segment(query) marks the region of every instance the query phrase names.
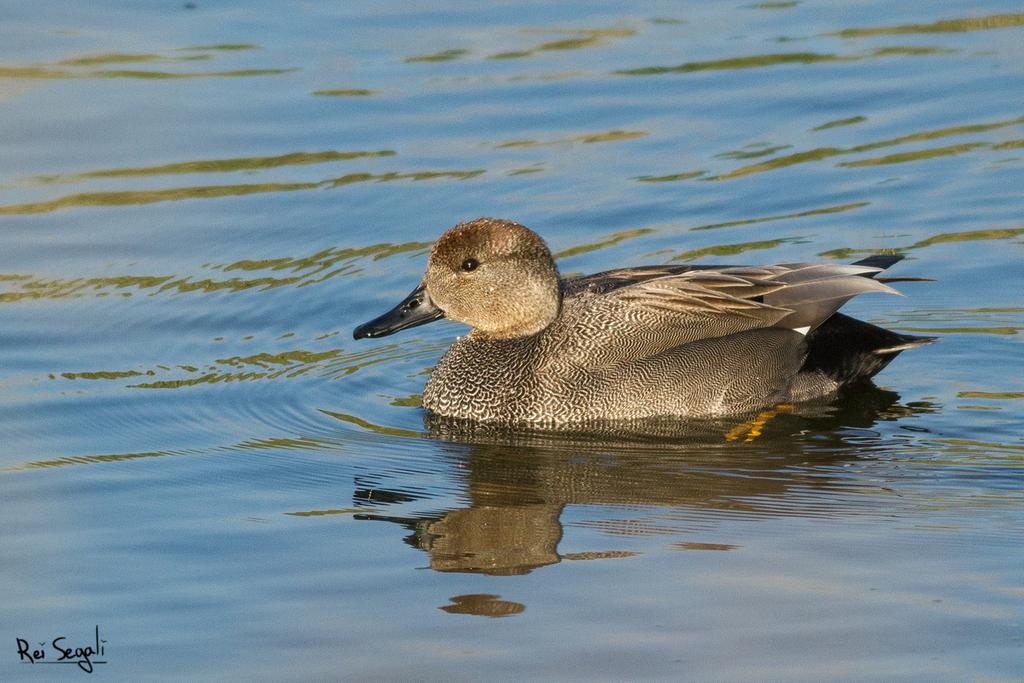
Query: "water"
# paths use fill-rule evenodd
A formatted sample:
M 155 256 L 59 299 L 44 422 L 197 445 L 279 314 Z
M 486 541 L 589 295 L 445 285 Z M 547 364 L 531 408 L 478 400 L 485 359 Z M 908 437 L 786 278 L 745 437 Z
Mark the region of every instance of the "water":
M 0 13 L 0 539 L 0 679 L 29 681 L 76 678 L 77 668 L 19 663 L 15 639 L 90 644 L 98 624 L 106 649 L 96 673 L 112 680 L 666 679 L 671 680 L 1019 680 L 1024 674 L 1024 469 L 1024 276 L 1024 18 L 1019 3 L 874 2 L 588 3 L 206 3 L 7 3 Z M 868 389 L 747 424 L 724 421 L 653 434 L 567 435 L 478 433 L 426 423 L 418 402 L 427 371 L 462 327 L 442 322 L 379 341 L 352 342 L 350 329 L 393 305 L 419 281 L 428 244 L 449 225 L 481 214 L 518 219 L 546 236 L 566 274 L 658 262 L 848 261 L 882 249 L 907 253 L 893 275 L 935 279 L 901 284 L 905 297 L 860 297 L 847 310 L 895 330 L 940 336 L 940 343 L 901 355 Z

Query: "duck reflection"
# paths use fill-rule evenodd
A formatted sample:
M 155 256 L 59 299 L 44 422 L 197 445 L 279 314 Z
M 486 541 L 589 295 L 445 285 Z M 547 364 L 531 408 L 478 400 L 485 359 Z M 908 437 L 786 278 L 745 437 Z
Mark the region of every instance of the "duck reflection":
M 405 541 L 428 554 L 431 569 L 444 572 L 470 572 L 494 575 L 518 575 L 568 559 L 591 559 L 633 554 L 619 551 L 559 554 L 558 547 L 563 535 L 562 512 L 567 505 L 668 507 L 680 511 L 675 517 L 692 520 L 696 511 L 717 510 L 767 514 L 800 514 L 808 503 L 808 489 L 824 494 L 837 484 L 835 465 L 856 460 L 883 441 L 872 425 L 935 410 L 928 402 L 900 404 L 898 394 L 869 385 L 849 389 L 833 401 L 766 412 L 745 421 L 666 421 L 580 433 L 505 431 L 443 419 L 427 418 L 429 432 L 445 442 L 443 452 L 461 478 L 470 505 L 421 516 L 391 516 L 381 509 L 410 501 L 411 494 L 379 487 L 372 475 L 357 481 L 354 506 L 368 509 L 356 519 L 391 521 L 412 531 Z M 603 519 L 587 525 L 621 534 L 645 534 L 665 531 L 646 514 L 637 519 Z M 664 525 L 673 533 L 684 531 L 673 518 Z M 757 436 L 726 440 L 745 431 Z

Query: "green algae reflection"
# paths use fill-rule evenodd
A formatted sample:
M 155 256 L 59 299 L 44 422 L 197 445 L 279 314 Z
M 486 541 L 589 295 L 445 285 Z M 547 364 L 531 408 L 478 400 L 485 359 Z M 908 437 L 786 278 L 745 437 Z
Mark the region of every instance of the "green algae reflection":
M 409 437 L 423 437 L 422 433 L 417 431 L 375 424 L 357 416 L 320 409 L 321 413 L 345 423 L 353 425 L 370 432 L 394 436 Z
M 917 242 L 905 248 L 908 249 L 918 249 L 938 244 L 996 240 L 1012 239 L 1024 234 L 1024 228 L 1010 228 L 1008 229 L 990 229 L 941 233 Z
M 630 230 L 616 232 L 605 239 L 580 245 L 566 249 L 554 254 L 555 258 L 565 258 L 606 248 L 634 238 L 643 236 L 655 232 L 650 228 L 639 228 Z
M 95 464 L 130 461 L 139 459 L 200 453 L 200 451 L 183 451 L 153 451 L 133 453 L 87 455 L 70 456 L 32 461 L 4 468 L 1 470 L 11 472 L 62 467 L 72 465 Z
M 979 391 L 961 391 L 957 393 L 957 398 L 978 398 L 996 400 L 1009 400 L 1024 399 L 1024 392 L 1001 392 Z
M 316 152 L 296 152 L 280 155 L 189 161 L 152 166 L 105 169 L 66 175 L 52 175 L 36 176 L 34 180 L 50 183 L 63 182 L 74 182 L 88 179 L 118 177 L 137 177 L 197 173 L 216 173 L 260 170 L 288 166 L 309 165 L 335 161 L 394 156 L 396 152 L 392 150 L 354 151 L 339 151 L 329 150 Z
M 643 67 L 611 71 L 615 75 L 638 76 L 649 76 L 723 70 L 740 70 L 765 68 L 783 65 L 803 65 L 827 63 L 853 62 L 893 56 L 922 56 L 948 54 L 954 51 L 944 48 L 920 46 L 892 46 L 876 49 L 863 54 L 841 55 L 829 53 L 798 52 L 763 54 L 713 60 L 689 62 L 676 65 Z
M 729 159 L 734 160 L 742 160 L 767 156 L 791 147 L 792 146 L 787 144 L 781 145 L 755 144 L 749 145 L 743 149 L 720 153 L 715 155 L 715 158 Z
M 846 29 L 830 34 L 846 38 L 869 36 L 909 34 L 946 33 L 952 33 L 980 31 L 1024 26 L 1024 14 L 1017 13 L 968 18 L 942 20 L 924 24 L 907 24 L 903 25 Z
M 66 59 L 56 63 L 62 66 L 91 66 L 105 64 L 164 62 L 202 61 L 210 59 L 210 55 L 192 55 L 167 57 L 159 54 L 147 53 L 103 53 Z
M 261 69 L 253 68 L 222 71 L 192 72 L 166 72 L 139 70 L 111 70 L 95 71 L 86 73 L 81 77 L 104 78 L 126 78 L 152 80 L 206 78 L 245 77 L 281 75 L 296 72 L 298 68 L 267 68 Z
M 245 51 L 259 49 L 260 45 L 249 43 L 219 43 L 221 44 L 200 45 L 178 48 L 179 51 L 230 51 L 228 52 Z
M 277 438 L 252 439 L 234 444 L 217 446 L 201 449 L 192 448 L 188 449 L 164 450 L 107 454 L 74 455 L 40 460 L 29 461 L 7 467 L 0 468 L 0 472 L 14 472 L 56 468 L 77 465 L 114 463 L 161 457 L 190 456 L 199 456 L 222 452 L 271 448 L 277 450 L 320 450 L 337 447 L 339 441 L 335 439 L 305 437 L 275 437 Z
M 311 93 L 315 96 L 342 97 L 362 97 L 374 95 L 377 91 L 369 89 L 326 89 L 324 90 L 318 90 Z
M 983 147 L 989 147 L 988 143 L 975 142 L 948 146 L 887 155 L 879 157 L 840 163 L 840 167 L 862 167 L 904 163 L 962 154 Z
M 829 121 L 813 128 L 811 130 L 816 132 L 838 127 L 857 124 L 864 122 L 868 119 L 863 116 L 854 116 L 846 118 Z
M 763 240 L 732 244 L 710 246 L 686 251 L 672 257 L 671 261 L 690 261 L 709 256 L 730 256 L 756 250 L 772 249 L 787 243 L 799 243 L 806 240 L 799 237 L 789 237 L 769 240 Z
M 967 242 L 1002 240 L 1011 240 L 1024 235 L 1024 228 L 994 228 L 990 229 L 940 233 L 907 245 L 891 247 L 889 249 L 898 252 L 902 252 L 929 247 L 934 245 Z M 817 255 L 825 258 L 840 259 L 848 259 L 866 254 L 874 253 L 878 250 L 868 249 L 858 249 L 843 247 L 821 252 Z
M 954 334 L 1012 336 L 1024 331 L 1024 320 L 1020 314 L 1024 312 L 1024 308 L 1014 307 L 982 307 L 978 308 L 959 308 L 951 309 L 935 308 L 903 311 L 896 317 L 875 322 L 891 329 L 916 333 L 939 334 Z
M 572 50 L 602 46 L 606 44 L 609 39 L 627 37 L 635 35 L 637 31 L 627 28 L 608 28 L 606 29 L 567 29 L 563 30 L 555 29 L 527 30 L 523 32 L 561 34 L 570 36 L 563 39 L 543 42 L 522 50 L 510 51 L 493 54 L 488 58 L 498 60 L 527 58 L 543 52 Z
M 341 508 L 321 509 L 304 511 L 284 512 L 283 514 L 288 516 L 309 517 L 344 515 L 351 515 L 375 511 L 374 508 L 359 507 L 361 508 Z
M 683 172 L 679 173 L 659 176 L 639 176 L 634 179 L 640 182 L 651 183 L 672 182 L 686 180 L 696 178 L 704 175 L 707 171 L 699 170 L 697 171 Z
M 59 375 L 65 379 L 74 380 L 78 379 L 93 380 L 112 380 L 143 376 L 144 374 L 155 375 L 155 371 L 149 371 L 146 373 L 132 370 L 127 371 L 107 371 L 85 372 L 63 372 Z
M 790 213 L 765 216 L 701 225 L 690 230 L 698 231 L 757 224 L 782 220 L 840 213 L 859 209 L 871 205 L 864 201 L 823 207 Z
M 205 385 L 272 380 L 285 380 L 298 378 L 308 374 L 321 378 L 340 379 L 375 365 L 397 361 L 433 359 L 446 348 L 448 344 L 427 344 L 414 341 L 403 344 L 388 344 L 351 353 L 341 348 L 330 348 L 318 351 L 300 348 L 275 353 L 263 352 L 243 356 L 238 355 L 217 359 L 211 363 L 170 366 L 158 365 L 142 370 L 105 370 L 50 373 L 49 378 L 55 380 L 102 382 L 135 382 L 122 385 L 131 389 L 166 390 L 183 389 Z M 399 401 L 402 406 L 414 406 L 413 397 Z M 140 377 L 147 381 L 134 381 Z
M 227 44 L 178 49 L 179 53 L 186 51 L 199 54 L 175 54 L 112 52 L 69 57 L 54 63 L 43 63 L 10 66 L 0 65 L 0 78 L 49 79 L 73 79 L 120 78 L 152 80 L 267 76 L 287 74 L 299 70 L 296 68 L 253 68 L 213 71 L 162 71 L 130 68 L 118 69 L 89 68 L 103 66 L 167 63 L 187 63 L 212 60 L 214 55 L 205 53 L 227 50 L 254 49 L 256 45 L 240 44 L 235 45 Z
M 469 54 L 469 50 L 463 49 L 450 49 L 434 53 L 408 57 L 403 60 L 407 63 L 438 62 L 452 61 Z
M 91 207 L 136 206 L 168 201 L 216 198 L 248 195 L 252 194 L 334 188 L 362 182 L 385 182 L 405 180 L 420 181 L 443 179 L 467 180 L 485 173 L 483 169 L 468 170 L 422 171 L 411 172 L 359 173 L 312 182 L 288 183 L 264 183 L 198 186 L 151 190 L 78 193 L 47 201 L 8 205 L 0 205 L 0 215 L 16 215 L 46 213 L 68 208 Z
M 112 79 L 133 79 L 152 80 L 241 77 L 270 76 L 287 74 L 299 70 L 296 68 L 259 68 L 216 71 L 173 72 L 129 69 L 111 70 L 75 71 L 60 70 L 38 66 L 0 66 L 0 78 L 51 79 L 89 79 L 93 78 Z
M 191 293 L 238 292 L 255 289 L 267 290 L 285 286 L 303 287 L 320 283 L 333 278 L 351 275 L 361 272 L 359 264 L 364 259 L 378 260 L 405 253 L 420 253 L 431 245 L 426 242 L 407 242 L 403 243 L 382 243 L 356 248 L 327 248 L 309 255 L 261 259 L 245 259 L 226 264 L 208 266 L 212 269 L 227 273 L 242 271 L 246 273 L 270 272 L 258 277 L 197 278 L 172 275 L 130 275 L 83 278 L 48 278 L 22 274 L 0 275 L 0 283 L 7 283 L 7 291 L 0 290 L 0 303 L 11 303 L 28 300 L 77 298 L 87 296 L 103 296 L 114 290 L 124 296 L 136 292 L 144 292 L 151 296 L 163 293 Z
M 633 131 L 614 130 L 604 132 L 594 133 L 546 141 L 530 140 L 516 140 L 500 143 L 495 146 L 499 149 L 518 148 L 530 148 L 554 145 L 573 144 L 589 144 L 629 140 L 644 137 L 649 134 L 644 131 Z
M 314 189 L 322 186 L 322 183 L 269 183 L 173 188 L 157 190 L 80 193 L 69 195 L 48 201 L 0 206 L 0 215 L 12 215 L 46 213 L 67 208 L 90 207 L 107 207 L 131 205 L 139 205 L 178 200 L 226 197 L 271 192 L 284 192 Z
M 63 79 L 75 77 L 70 72 L 55 70 L 44 67 L 34 66 L 6 66 L 0 65 L 0 78 L 46 79 Z
M 1016 118 L 987 123 L 971 124 L 941 128 L 862 144 L 849 147 L 821 147 L 776 157 L 754 164 L 743 166 L 718 176 L 714 176 L 709 180 L 727 180 L 810 162 L 817 161 L 911 143 L 922 142 L 948 137 L 976 134 L 1024 124 L 1024 116 Z M 915 158 L 928 158 L 929 149 L 911 153 L 905 160 L 911 160 Z M 953 153 L 961 153 L 964 149 L 959 149 Z M 983 143 L 989 146 L 993 143 Z M 940 152 L 938 156 L 944 155 Z
M 613 74 L 633 76 L 644 76 L 677 73 L 686 73 L 715 70 L 732 70 L 760 68 L 784 64 L 809 64 L 825 62 L 834 62 L 849 59 L 830 54 L 822 54 L 810 52 L 800 52 L 798 53 L 783 53 L 740 57 L 706 61 L 690 62 L 672 66 L 662 66 L 644 67 L 612 71 Z

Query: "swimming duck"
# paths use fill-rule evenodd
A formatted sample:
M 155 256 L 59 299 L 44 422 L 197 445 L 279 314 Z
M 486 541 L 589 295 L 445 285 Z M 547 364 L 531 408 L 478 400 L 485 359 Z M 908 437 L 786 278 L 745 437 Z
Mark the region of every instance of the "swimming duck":
M 824 396 L 842 386 L 872 377 L 902 351 L 928 343 L 934 338 L 901 335 L 836 312 L 846 301 L 863 292 L 898 292 L 873 277 L 903 256 L 873 256 L 853 264 L 784 264 L 764 266 L 713 266 L 669 265 L 626 268 L 562 280 L 547 245 L 535 232 L 509 219 L 481 218 L 452 227 L 433 244 L 423 281 L 391 311 L 354 329 L 354 339 L 380 337 L 445 317 L 471 326 L 469 334 L 456 340 L 434 368 L 423 393 L 423 407 L 436 415 L 507 425 L 557 425 L 652 418 L 728 415 Z

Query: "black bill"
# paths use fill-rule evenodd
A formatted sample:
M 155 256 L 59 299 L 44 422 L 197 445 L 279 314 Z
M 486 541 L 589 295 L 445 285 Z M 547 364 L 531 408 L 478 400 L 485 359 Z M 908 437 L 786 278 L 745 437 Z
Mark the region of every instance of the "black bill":
M 384 337 L 404 329 L 428 323 L 442 318 L 444 314 L 431 300 L 424 284 L 421 284 L 394 308 L 382 315 L 357 327 L 353 332 L 353 339 Z

